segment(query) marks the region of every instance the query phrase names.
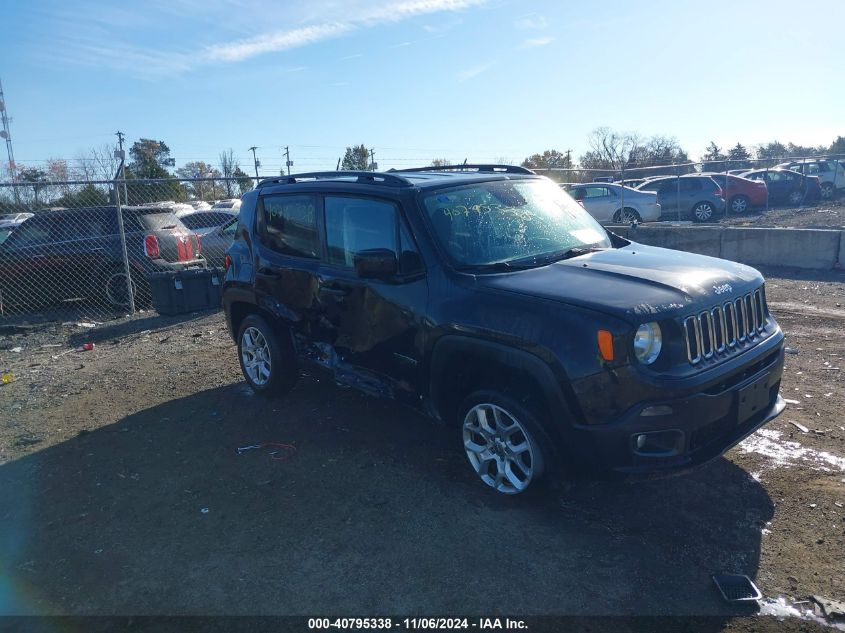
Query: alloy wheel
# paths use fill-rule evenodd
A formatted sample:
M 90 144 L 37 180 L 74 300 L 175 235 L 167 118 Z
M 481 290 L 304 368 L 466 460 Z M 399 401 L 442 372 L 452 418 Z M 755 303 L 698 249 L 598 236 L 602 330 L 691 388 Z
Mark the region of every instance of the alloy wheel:
M 695 218 L 699 221 L 706 221 L 712 218 L 713 212 L 713 208 L 711 204 L 706 202 L 703 202 L 696 205 L 693 211 Z
M 513 415 L 499 406 L 489 403 L 483 403 L 473 406 L 466 415 L 463 424 L 463 441 L 465 450 L 470 463 L 483 482 L 500 492 L 507 494 L 516 494 L 522 492 L 536 479 L 542 474 L 543 465 L 541 452 L 523 424 Z
M 790 193 L 788 199 L 791 204 L 796 205 L 801 203 L 803 199 L 803 194 L 797 190 Z
M 269 344 L 260 330 L 254 327 L 249 327 L 243 331 L 241 342 L 241 355 L 245 374 L 254 385 L 263 386 L 270 380 L 271 360 Z
M 731 204 L 731 208 L 732 212 L 739 214 L 746 212 L 748 208 L 748 201 L 745 197 L 741 196 L 737 196 L 732 200 Z
M 621 210 L 619 215 L 621 223 L 628 224 L 635 222 L 639 222 L 640 218 L 639 214 L 631 209 L 626 208 L 626 209 Z
M 827 183 L 821 187 L 821 198 L 826 200 L 834 198 L 834 190 L 833 185 Z

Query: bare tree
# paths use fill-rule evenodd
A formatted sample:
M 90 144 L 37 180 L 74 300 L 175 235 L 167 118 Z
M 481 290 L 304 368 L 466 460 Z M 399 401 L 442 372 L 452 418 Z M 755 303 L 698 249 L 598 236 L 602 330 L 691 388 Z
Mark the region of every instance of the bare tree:
M 604 169 L 616 171 L 621 171 L 636 154 L 641 151 L 642 141 L 637 133 L 623 133 L 617 132 L 607 127 L 601 127 L 592 131 L 588 137 L 588 145 L 590 149 L 581 157 L 581 166 L 590 169 Z
M 220 153 L 219 157 L 220 169 L 222 175 L 225 180 L 226 198 L 233 198 L 234 184 L 231 179 L 235 176 L 235 171 L 239 169 L 239 160 L 235 155 L 233 149 L 230 148 Z
M 114 154 L 116 147 L 107 143 L 98 147 L 93 147 L 83 152 L 78 153 L 74 160 L 73 173 L 75 178 L 86 181 L 97 180 L 114 180 L 120 161 Z

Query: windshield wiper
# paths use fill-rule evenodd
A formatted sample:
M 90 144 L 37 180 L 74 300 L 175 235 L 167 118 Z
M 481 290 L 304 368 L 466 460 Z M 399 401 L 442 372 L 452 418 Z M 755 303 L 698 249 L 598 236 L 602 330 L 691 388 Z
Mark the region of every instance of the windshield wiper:
M 547 265 L 559 261 L 599 251 L 606 250 L 604 247 L 592 246 L 587 246 L 583 247 L 573 247 L 568 249 L 511 260 L 502 263 L 524 267 L 537 267 Z

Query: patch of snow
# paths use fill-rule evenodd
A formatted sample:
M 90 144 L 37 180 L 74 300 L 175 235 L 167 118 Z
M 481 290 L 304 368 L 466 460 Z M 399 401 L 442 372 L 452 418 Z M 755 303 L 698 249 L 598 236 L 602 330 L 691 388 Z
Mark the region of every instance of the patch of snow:
M 831 470 L 845 471 L 845 458 L 826 452 L 806 447 L 797 442 L 782 440 L 782 432 L 770 429 L 760 429 L 738 445 L 742 453 L 754 453 L 762 455 L 768 458 L 774 467 L 788 468 L 799 463 L 808 464 L 812 470 L 832 471 Z

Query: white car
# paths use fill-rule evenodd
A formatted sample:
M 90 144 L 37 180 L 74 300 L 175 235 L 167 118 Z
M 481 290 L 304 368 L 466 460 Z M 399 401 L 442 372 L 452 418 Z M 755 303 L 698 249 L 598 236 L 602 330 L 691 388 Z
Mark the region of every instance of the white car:
M 575 184 L 568 189 L 569 194 L 579 202 L 593 218 L 602 223 L 624 223 L 658 221 L 661 215 L 661 207 L 657 200 L 657 194 L 653 192 L 647 192 L 641 191 L 613 183 L 593 183 Z
M 815 176 L 819 178 L 821 191 L 821 199 L 826 200 L 832 199 L 838 192 L 845 190 L 845 168 L 841 162 L 831 159 L 808 159 L 804 160 L 785 162 L 776 167 L 787 169 L 809 176 Z
M 225 199 L 215 202 L 211 208 L 216 211 L 223 210 L 233 211 L 235 212 L 239 211 L 241 204 L 241 199 Z

